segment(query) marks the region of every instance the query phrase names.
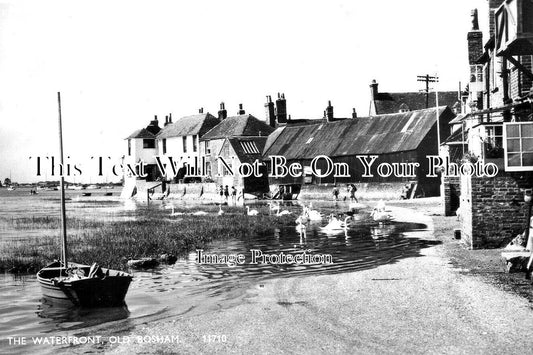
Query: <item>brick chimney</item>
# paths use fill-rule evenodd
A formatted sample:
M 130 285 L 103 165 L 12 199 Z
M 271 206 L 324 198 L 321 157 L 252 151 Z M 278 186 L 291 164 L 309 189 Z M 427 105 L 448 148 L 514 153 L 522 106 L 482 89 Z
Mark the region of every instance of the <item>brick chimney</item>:
M 199 110 L 199 114 L 203 114 L 203 108 L 202 106 Z
M 503 0 L 488 0 L 489 6 L 489 36 L 492 37 L 495 33 L 495 12 L 498 7 L 505 1 Z
M 243 104 L 241 104 L 243 103 L 239 104 L 239 110 L 237 114 L 239 115 L 243 115 L 245 114 L 245 110 L 243 108 Z
M 326 109 L 326 117 L 328 122 L 332 122 L 334 120 L 333 107 L 331 104 L 331 101 L 328 101 L 328 105 Z
M 146 128 L 148 131 L 155 135 L 156 134 L 161 130 L 158 123 L 157 115 L 155 115 L 154 118 Z
M 265 106 L 266 116 L 266 120 L 271 127 L 275 127 L 276 125 L 276 118 L 274 104 L 272 101 L 271 96 L 266 96 L 267 101 L 264 106 Z
M 357 113 L 355 108 L 353 108 L 352 115 L 352 119 L 357 119 Z
M 227 109 L 226 111 L 224 102 L 221 102 L 220 105 L 220 110 L 218 112 L 218 117 L 220 121 L 221 121 L 227 118 Z
M 375 79 L 374 79 L 370 85 L 371 91 L 371 99 L 372 101 L 377 100 L 378 94 L 378 84 Z
M 278 123 L 286 123 L 287 121 L 287 113 L 286 102 L 284 94 L 282 94 L 278 93 L 278 98 L 276 101 L 276 118 Z
M 165 127 L 169 124 L 168 117 L 169 116 L 165 116 L 165 120 L 164 127 Z
M 480 58 L 483 53 L 483 36 L 482 31 L 479 30 L 478 20 L 477 13 L 477 9 L 473 9 L 471 13 L 472 19 L 472 30 L 467 34 L 468 46 L 468 57 L 470 65 L 474 65 L 479 58 Z
M 168 118 L 168 123 L 171 124 L 172 122 L 172 115 L 170 112 Z

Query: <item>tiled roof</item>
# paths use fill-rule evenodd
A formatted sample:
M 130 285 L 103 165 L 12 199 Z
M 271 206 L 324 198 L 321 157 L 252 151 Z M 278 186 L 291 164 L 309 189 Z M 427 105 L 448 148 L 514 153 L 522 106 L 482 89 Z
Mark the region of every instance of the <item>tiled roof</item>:
M 422 92 L 389 93 L 386 92 L 381 92 L 377 94 L 377 98 L 374 102 L 376 111 L 376 114 L 387 114 L 400 112 L 401 109 L 407 109 L 411 111 L 425 109 L 426 107 L 426 94 Z M 448 106 L 452 108 L 458 100 L 458 93 L 455 91 L 449 91 L 445 92 L 439 92 L 439 106 Z M 434 91 L 429 96 L 428 104 L 429 108 L 436 106 Z
M 212 129 L 203 136 L 201 140 L 209 140 L 242 136 L 268 136 L 274 129 L 263 121 L 261 121 L 251 115 L 240 115 L 226 118 L 219 124 Z
M 125 139 L 155 139 L 156 137 L 155 135 L 150 132 L 145 128 L 134 131 L 130 136 L 129 136 Z
M 219 124 L 219 119 L 208 113 L 204 114 L 200 114 L 183 117 L 172 123 L 165 126 L 157 136 L 158 139 L 176 137 L 194 135 L 199 135 L 200 137 L 212 128 Z
M 362 154 L 378 154 L 402 152 L 416 150 L 436 123 L 436 112 L 433 108 L 429 109 L 392 114 L 330 122 L 311 125 L 281 127 L 269 137 L 264 152 L 264 156 L 275 155 L 282 155 L 288 159 L 312 159 L 319 155 L 325 155 L 331 157 Z M 448 128 L 448 123 L 454 116 L 453 112 L 448 107 L 439 107 L 441 133 L 445 135 L 444 130 Z

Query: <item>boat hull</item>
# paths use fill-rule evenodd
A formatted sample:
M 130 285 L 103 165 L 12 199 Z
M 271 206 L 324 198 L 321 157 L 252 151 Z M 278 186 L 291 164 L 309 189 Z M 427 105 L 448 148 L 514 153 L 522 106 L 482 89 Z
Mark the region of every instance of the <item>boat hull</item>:
M 53 263 L 44 268 L 36 275 L 42 291 L 43 297 L 52 302 L 65 303 L 83 307 L 111 307 L 123 305 L 125 297 L 132 279 L 132 275 L 118 271 L 106 269 L 102 268 L 103 276 L 101 277 L 83 278 L 75 280 L 59 280 L 59 278 L 65 276 L 65 269 L 60 267 L 60 263 Z M 91 266 L 78 264 L 69 263 L 70 267 L 75 267 L 84 270 L 87 275 Z

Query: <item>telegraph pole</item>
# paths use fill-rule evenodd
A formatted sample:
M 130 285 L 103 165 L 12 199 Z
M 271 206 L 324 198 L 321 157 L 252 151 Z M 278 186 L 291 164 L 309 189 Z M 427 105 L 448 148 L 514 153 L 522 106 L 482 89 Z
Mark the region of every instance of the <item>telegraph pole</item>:
M 427 75 L 417 76 L 417 81 L 426 83 L 426 87 L 425 90 L 423 90 L 426 94 L 426 108 L 429 108 L 429 94 L 430 90 L 429 85 L 430 82 L 438 82 L 438 79 L 440 79 L 436 76 L 430 76 L 429 74 L 425 74 Z

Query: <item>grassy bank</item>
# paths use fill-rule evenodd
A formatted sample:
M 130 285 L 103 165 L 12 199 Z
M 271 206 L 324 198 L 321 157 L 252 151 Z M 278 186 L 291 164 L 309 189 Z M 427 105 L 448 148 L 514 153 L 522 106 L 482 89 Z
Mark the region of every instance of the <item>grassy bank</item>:
M 69 220 L 69 234 L 68 238 L 70 259 L 80 263 L 90 264 L 96 262 L 105 267 L 126 269 L 127 260 L 148 257 L 157 257 L 162 254 L 183 255 L 197 248 L 205 248 L 211 241 L 232 238 L 254 237 L 254 235 L 273 234 L 275 229 L 294 222 L 294 216 L 278 217 L 266 215 L 254 216 L 245 216 L 240 208 L 229 208 L 223 216 L 218 216 L 214 209 L 204 216 L 185 215 L 170 218 L 167 211 L 148 211 L 133 221 L 101 221 L 75 218 Z M 18 230 L 58 230 L 42 236 L 21 241 L 16 240 L 3 242 L 0 252 L 0 270 L 7 270 L 13 272 L 35 272 L 60 255 L 59 219 L 51 217 L 27 217 L 3 221 L 11 228 Z

